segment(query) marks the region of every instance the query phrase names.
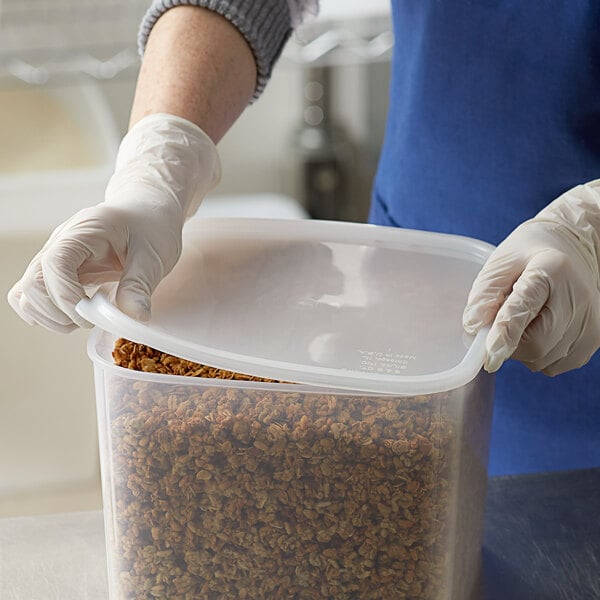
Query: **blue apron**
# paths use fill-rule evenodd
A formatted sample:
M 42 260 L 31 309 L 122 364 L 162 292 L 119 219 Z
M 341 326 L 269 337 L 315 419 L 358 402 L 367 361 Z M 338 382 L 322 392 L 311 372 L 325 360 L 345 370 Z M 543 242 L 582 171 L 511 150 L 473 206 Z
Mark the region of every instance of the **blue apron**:
M 468 235 L 496 244 L 561 193 L 575 185 L 600 177 L 600 1 L 586 0 L 393 0 L 395 44 L 386 135 L 374 188 L 370 216 L 372 223 Z M 552 378 L 532 373 L 514 360 L 505 364 L 497 375 L 490 467 L 491 475 L 582 468 L 600 465 L 600 352 L 589 364 L 579 370 Z

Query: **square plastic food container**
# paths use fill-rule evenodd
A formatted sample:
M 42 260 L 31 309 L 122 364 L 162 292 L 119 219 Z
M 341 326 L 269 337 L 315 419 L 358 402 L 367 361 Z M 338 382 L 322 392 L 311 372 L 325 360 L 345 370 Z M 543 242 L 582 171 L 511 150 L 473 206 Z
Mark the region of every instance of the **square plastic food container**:
M 128 319 L 101 293 L 77 306 L 82 315 L 97 325 L 88 343 L 95 370 L 111 599 L 360 599 L 465 600 L 477 597 L 494 377 L 482 371 L 485 331 L 472 338 L 462 331 L 461 316 L 471 284 L 493 247 L 464 237 L 354 224 L 311 221 L 196 218 L 186 226 L 182 259 L 154 293 L 152 322 L 142 324 Z M 115 366 L 110 354 L 120 336 L 174 356 L 227 370 L 290 383 L 210 379 L 136 371 Z

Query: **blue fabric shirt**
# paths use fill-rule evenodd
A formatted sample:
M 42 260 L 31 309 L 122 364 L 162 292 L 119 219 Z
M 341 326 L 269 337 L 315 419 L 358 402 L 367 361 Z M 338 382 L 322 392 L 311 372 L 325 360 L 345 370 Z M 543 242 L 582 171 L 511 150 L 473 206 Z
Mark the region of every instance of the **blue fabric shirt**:
M 576 185 L 600 177 L 600 1 L 583 0 L 393 0 L 395 40 L 387 131 L 373 194 L 370 219 L 374 223 L 461 234 L 498 244 L 520 223 L 529 218 L 564 191 Z M 498 474 L 581 468 L 600 465 L 600 357 L 598 353 L 585 368 L 553 378 L 531 373 L 516 361 L 508 361 L 498 374 L 489 473 Z

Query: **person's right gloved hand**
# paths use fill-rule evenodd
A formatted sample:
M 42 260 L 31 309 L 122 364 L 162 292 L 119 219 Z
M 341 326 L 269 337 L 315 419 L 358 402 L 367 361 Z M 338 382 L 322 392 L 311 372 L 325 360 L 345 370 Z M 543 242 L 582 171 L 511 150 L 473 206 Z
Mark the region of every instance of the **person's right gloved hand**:
M 554 376 L 585 365 L 600 347 L 600 179 L 569 189 L 532 218 L 518 226 L 492 253 L 473 283 L 463 318 L 466 331 L 473 335 L 485 326 L 491 326 L 486 341 L 485 369 L 495 373 L 508 358 L 517 359 L 530 369 Z
M 160 281 L 176 264 L 181 252 L 182 229 L 186 219 L 194 213 L 205 194 L 219 182 L 220 164 L 216 147 L 208 136 L 195 124 L 173 115 L 155 114 L 143 118 L 124 137 L 117 156 L 115 171 L 107 187 L 104 202 L 79 212 L 57 228 L 8 294 L 8 301 L 15 311 L 30 325 L 38 324 L 53 331 L 68 332 L 79 326 L 90 326 L 76 311 L 75 306 L 86 295 L 85 286 L 95 287 L 110 281 L 118 282 L 115 303 L 124 312 L 137 320 L 146 320 L 150 317 L 151 295 Z

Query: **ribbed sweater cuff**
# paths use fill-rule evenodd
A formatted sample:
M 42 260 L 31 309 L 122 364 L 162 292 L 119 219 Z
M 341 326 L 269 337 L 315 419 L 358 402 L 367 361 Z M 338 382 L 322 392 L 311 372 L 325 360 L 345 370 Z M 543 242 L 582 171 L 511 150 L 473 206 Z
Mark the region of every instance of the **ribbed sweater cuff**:
M 255 100 L 261 94 L 271 75 L 273 67 L 292 31 L 291 19 L 287 2 L 280 0 L 154 0 L 143 18 L 138 35 L 139 54 L 143 55 L 149 35 L 154 25 L 161 15 L 171 8 L 184 5 L 198 6 L 218 13 L 232 23 L 245 38 L 255 57 L 257 68 L 257 81 L 254 96 Z

